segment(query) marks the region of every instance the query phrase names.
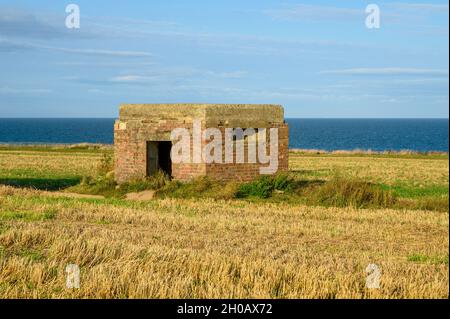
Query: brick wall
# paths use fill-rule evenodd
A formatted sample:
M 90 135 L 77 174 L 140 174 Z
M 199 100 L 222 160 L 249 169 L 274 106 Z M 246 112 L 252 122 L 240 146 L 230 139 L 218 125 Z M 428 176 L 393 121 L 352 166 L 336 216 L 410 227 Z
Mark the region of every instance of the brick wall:
M 206 174 L 216 179 L 231 181 L 250 181 L 261 175 L 260 172 L 260 168 L 270 165 L 268 164 L 252 163 L 248 163 L 248 143 L 244 142 L 245 163 L 236 163 L 236 159 L 233 163 L 225 163 L 225 128 L 221 128 L 223 143 L 222 151 L 223 159 L 222 164 L 214 163 L 206 165 Z M 277 173 L 283 172 L 287 172 L 288 168 L 288 148 L 289 140 L 288 124 L 283 124 L 281 125 L 271 125 L 272 128 L 278 128 L 278 168 Z M 267 139 L 268 144 L 267 145 L 266 154 L 270 154 L 269 137 Z M 270 128 L 266 128 L 268 132 Z
M 154 119 L 149 120 L 137 119 L 122 121 L 116 121 L 114 129 L 115 145 L 115 178 L 118 183 L 123 183 L 135 179 L 145 178 L 147 171 L 147 141 L 169 141 L 171 132 L 174 128 L 187 128 L 192 133 L 192 119 Z M 183 163 L 179 164 L 172 164 L 172 175 L 174 179 L 184 180 L 188 180 L 198 176 L 207 175 L 213 178 L 223 180 L 249 181 L 260 175 L 260 167 L 268 165 L 256 163 L 238 163 L 222 164 L 214 163 L 210 164 L 200 163 Z M 278 136 L 279 140 L 278 147 L 278 172 L 288 171 L 288 128 L 287 124 L 277 124 L 270 126 L 278 128 Z M 219 127 L 222 133 L 223 143 L 222 155 L 224 160 L 225 156 L 224 144 L 225 142 L 225 127 Z M 245 154 L 248 154 L 248 144 L 245 142 Z M 193 140 L 191 137 L 191 157 L 193 152 Z M 205 120 L 202 123 L 202 131 L 205 127 Z M 202 148 L 208 142 L 203 140 Z M 267 153 L 269 153 L 269 145 L 267 145 Z

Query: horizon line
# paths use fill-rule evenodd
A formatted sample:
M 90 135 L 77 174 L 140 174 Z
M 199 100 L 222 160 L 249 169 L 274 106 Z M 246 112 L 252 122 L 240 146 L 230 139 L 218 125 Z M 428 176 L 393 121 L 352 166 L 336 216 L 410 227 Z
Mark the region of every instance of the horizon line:
M 290 116 L 284 118 L 287 119 L 322 119 L 327 120 L 334 119 L 338 120 L 340 119 L 344 120 L 353 119 L 365 119 L 363 120 L 372 119 L 385 119 L 383 120 L 398 119 L 400 120 L 405 119 L 422 119 L 449 120 L 449 117 L 288 117 Z M 0 117 L 0 119 L 119 119 L 119 117 Z

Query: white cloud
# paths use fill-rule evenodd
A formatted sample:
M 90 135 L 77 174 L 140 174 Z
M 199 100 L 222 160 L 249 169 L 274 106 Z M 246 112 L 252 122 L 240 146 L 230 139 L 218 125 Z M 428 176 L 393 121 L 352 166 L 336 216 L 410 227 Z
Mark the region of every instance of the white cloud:
M 112 50 L 90 49 L 81 49 L 65 48 L 53 47 L 41 46 L 37 46 L 39 48 L 70 53 L 86 55 L 100 55 L 105 56 L 128 57 L 152 57 L 152 54 L 146 52 L 138 51 L 122 51 Z
M 111 56 L 116 57 L 150 57 L 154 56 L 150 53 L 141 51 L 125 51 L 115 50 L 93 49 L 84 49 L 74 48 L 58 47 L 42 45 L 30 42 L 24 42 L 12 41 L 0 38 L 0 50 L 4 51 L 8 51 L 32 49 L 49 50 L 49 51 L 62 52 L 74 54 L 85 55 Z
M 329 6 L 300 4 L 293 7 L 288 7 L 281 9 L 277 9 L 269 10 L 265 11 L 266 14 L 276 19 L 282 19 L 295 20 L 299 19 L 318 20 L 346 20 L 349 18 L 355 18 L 364 17 L 365 13 L 365 7 L 361 7 L 361 9 L 345 8 Z
M 293 6 L 287 6 L 262 12 L 274 19 L 284 20 L 315 21 L 342 21 L 346 22 L 357 21 L 364 22 L 367 15 L 365 11 L 366 5 L 362 4 L 357 7 L 342 7 L 322 5 L 314 5 L 301 4 Z M 413 21 L 429 20 L 435 14 L 444 14 L 448 16 L 449 4 L 419 3 L 398 3 L 379 3 L 382 17 L 384 23 L 389 23 L 393 22 L 397 23 L 409 24 Z
M 407 68 L 354 68 L 352 69 L 330 70 L 320 71 L 319 74 L 324 74 L 347 75 L 385 75 L 389 76 L 404 75 L 427 76 L 449 76 L 448 70 L 434 69 L 429 69 Z
M 191 68 L 163 68 L 148 74 L 131 74 L 119 75 L 111 78 L 106 82 L 112 83 L 139 84 L 158 81 L 161 82 L 173 82 L 179 79 L 183 79 L 183 82 L 195 80 L 200 78 L 203 79 L 209 78 L 222 79 L 238 79 L 247 75 L 247 71 L 239 71 L 220 72 Z
M 48 89 L 42 89 L 30 88 L 32 89 L 24 88 L 18 88 L 4 87 L 0 87 L 0 94 L 48 94 L 53 92 L 52 90 Z
M 424 12 L 447 13 L 448 15 L 449 6 L 448 4 L 444 4 L 424 3 L 405 3 L 396 2 L 392 3 L 386 4 L 386 6 L 398 9 L 399 10 L 413 10 L 422 12 Z
M 114 77 L 109 80 L 110 82 L 121 83 L 142 83 L 151 81 L 158 80 L 158 76 L 149 76 L 131 75 L 124 75 L 122 76 L 118 76 Z
M 107 62 L 89 61 L 70 61 L 66 62 L 57 62 L 54 64 L 59 66 L 78 67 L 94 67 L 99 68 L 97 67 L 110 68 L 140 68 L 148 66 L 154 66 L 158 63 L 147 61 L 140 61 L 136 62 L 126 61 L 122 62 L 122 61 Z

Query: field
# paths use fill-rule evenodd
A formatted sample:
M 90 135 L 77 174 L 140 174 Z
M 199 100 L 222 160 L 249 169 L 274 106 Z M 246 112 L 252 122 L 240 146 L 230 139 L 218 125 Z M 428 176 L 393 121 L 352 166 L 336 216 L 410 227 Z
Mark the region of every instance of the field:
M 324 185 L 336 179 L 364 181 L 396 198 L 396 202 L 384 207 L 378 205 L 361 208 L 350 204 L 337 207 L 325 202 L 310 203 L 298 194 L 275 193 L 268 198 L 219 199 L 214 197 L 174 198 L 166 191 L 163 196 L 147 201 L 129 201 L 120 196 L 108 196 L 104 198 L 79 198 L 66 192 L 90 190 L 81 186 L 86 176 L 96 176 L 105 154 L 113 153 L 109 148 L 17 147 L 0 146 L 0 298 L 449 298 L 449 218 L 448 207 L 449 185 L 449 160 L 447 154 L 383 154 L 290 152 L 290 172 L 303 185 Z M 67 289 L 65 268 L 69 264 L 77 264 L 81 270 L 80 289 Z M 380 289 L 366 289 L 366 266 L 376 264 L 381 271 Z

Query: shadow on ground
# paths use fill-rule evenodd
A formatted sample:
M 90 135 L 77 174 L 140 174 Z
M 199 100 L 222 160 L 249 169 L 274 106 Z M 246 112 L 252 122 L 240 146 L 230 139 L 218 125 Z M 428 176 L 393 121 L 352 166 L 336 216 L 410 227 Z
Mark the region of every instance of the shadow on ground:
M 290 169 L 289 172 L 291 173 L 303 175 L 315 175 L 323 173 L 329 173 L 333 171 L 330 169 Z
M 317 179 L 315 180 L 299 180 L 295 182 L 295 187 L 297 190 L 307 188 L 319 186 L 323 185 L 326 181 Z
M 27 188 L 31 188 L 39 190 L 54 191 L 60 190 L 76 185 L 80 183 L 81 179 L 80 177 L 73 177 L 69 178 L 0 178 L 0 185 L 5 185 L 17 187 Z

